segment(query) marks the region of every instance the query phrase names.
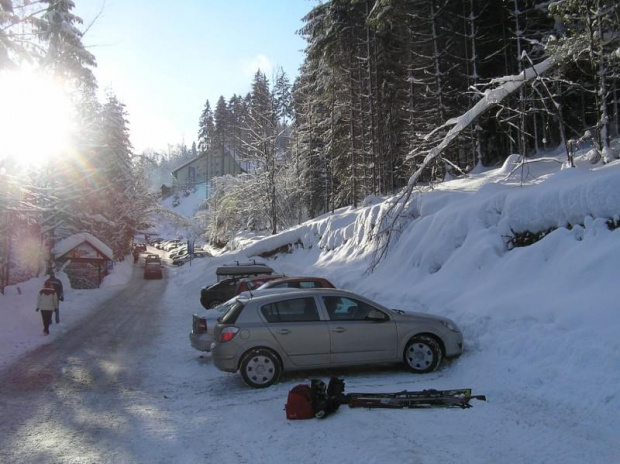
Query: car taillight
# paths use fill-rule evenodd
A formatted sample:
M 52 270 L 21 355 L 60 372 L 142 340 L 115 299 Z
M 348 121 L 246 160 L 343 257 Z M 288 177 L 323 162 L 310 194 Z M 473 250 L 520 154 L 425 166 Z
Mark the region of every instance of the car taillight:
M 207 331 L 207 320 L 205 319 L 199 319 L 198 322 L 198 329 L 202 331 Z
M 227 327 L 223 329 L 222 330 L 219 335 L 219 342 L 226 342 L 232 340 L 239 331 L 239 328 L 235 327 Z

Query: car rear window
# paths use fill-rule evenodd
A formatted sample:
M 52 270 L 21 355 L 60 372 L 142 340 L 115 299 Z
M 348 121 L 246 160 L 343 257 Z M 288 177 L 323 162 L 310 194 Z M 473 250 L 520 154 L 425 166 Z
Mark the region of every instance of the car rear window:
M 264 279 L 249 279 L 246 281 L 247 289 L 252 290 L 254 290 L 258 288 L 268 281 L 271 280 L 268 276 Z
M 299 288 L 321 288 L 321 286 L 318 282 L 314 281 L 300 281 L 299 284 Z
M 160 269 L 160 264 L 151 262 L 152 263 L 146 263 L 146 269 L 151 270 L 155 270 Z
M 246 305 L 240 300 L 236 300 L 228 309 L 225 313 L 219 320 L 222 324 L 232 324 L 236 322 L 238 316 Z
M 261 312 L 265 318 L 269 323 L 288 322 L 319 321 L 319 317 L 314 298 L 309 297 L 307 298 L 297 298 L 268 304 L 261 307 Z

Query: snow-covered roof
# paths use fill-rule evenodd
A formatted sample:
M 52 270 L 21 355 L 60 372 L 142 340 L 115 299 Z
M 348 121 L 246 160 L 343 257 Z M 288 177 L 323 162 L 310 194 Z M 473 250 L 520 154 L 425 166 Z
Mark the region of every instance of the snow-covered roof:
M 112 261 L 114 258 L 112 250 L 100 240 L 89 233 L 84 232 L 82 233 L 75 234 L 64 239 L 57 243 L 53 250 L 54 257 L 57 258 L 64 255 L 84 242 L 88 243 Z
M 172 170 L 171 172 L 174 177 L 176 177 L 176 173 L 180 170 L 189 165 L 199 160 L 205 159 L 206 155 L 202 154 L 190 160 L 178 167 Z

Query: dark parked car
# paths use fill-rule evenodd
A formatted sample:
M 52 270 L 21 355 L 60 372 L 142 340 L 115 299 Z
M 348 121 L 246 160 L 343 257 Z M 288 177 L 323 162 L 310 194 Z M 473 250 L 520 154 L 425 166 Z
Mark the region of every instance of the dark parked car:
M 247 278 L 239 278 L 235 277 L 223 280 L 214 285 L 202 289 L 200 301 L 205 309 L 213 308 L 232 298 L 242 292 L 257 288 L 268 280 L 283 277 L 282 275 L 270 275 L 266 274 Z
M 426 373 L 434 371 L 444 358 L 460 356 L 463 348 L 463 336 L 456 324 L 448 318 L 387 308 L 354 293 L 336 289 L 291 290 L 287 289 L 267 289 L 253 296 L 248 292 L 236 298 L 219 319 L 214 331 L 214 341 L 211 346 L 212 360 L 217 368 L 226 372 L 240 372 L 245 382 L 255 388 L 267 387 L 276 382 L 283 371 L 318 368 L 400 363 L 413 373 Z
M 331 282 L 324 278 L 316 277 L 285 277 L 268 281 L 261 285 L 258 289 L 277 288 L 297 288 L 301 289 L 324 288 L 336 288 Z

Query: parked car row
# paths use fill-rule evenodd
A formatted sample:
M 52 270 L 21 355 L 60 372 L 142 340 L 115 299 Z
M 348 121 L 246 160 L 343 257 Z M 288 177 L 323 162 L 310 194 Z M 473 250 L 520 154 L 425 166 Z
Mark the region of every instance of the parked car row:
M 276 274 L 270 267 L 257 263 L 238 263 L 218 268 L 216 273 L 221 280 L 216 284 L 202 289 L 200 300 L 206 311 L 205 315 L 194 314 L 189 338 L 192 346 L 199 351 L 211 351 L 214 365 L 224 372 L 240 372 L 243 379 L 249 386 L 256 388 L 268 387 L 277 381 L 282 372 L 305 369 L 396 363 L 401 363 L 412 373 L 426 373 L 435 370 L 444 359 L 459 356 L 463 348 L 463 337 L 459 328 L 452 320 L 442 317 L 387 308 L 360 295 L 336 288 L 326 279 L 319 277 L 293 277 Z
M 176 266 L 181 266 L 188 262 L 190 259 L 198 259 L 212 256 L 207 251 L 201 250 L 195 250 L 193 254 L 184 253 L 173 258 L 172 264 Z
M 180 239 L 172 239 L 168 240 L 162 240 L 154 244 L 153 246 L 159 250 L 168 251 L 175 247 L 179 246 L 184 242 Z

